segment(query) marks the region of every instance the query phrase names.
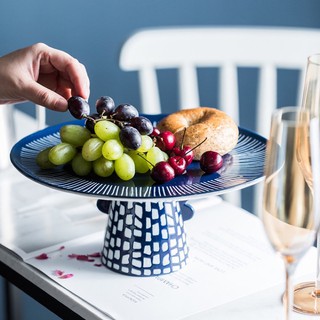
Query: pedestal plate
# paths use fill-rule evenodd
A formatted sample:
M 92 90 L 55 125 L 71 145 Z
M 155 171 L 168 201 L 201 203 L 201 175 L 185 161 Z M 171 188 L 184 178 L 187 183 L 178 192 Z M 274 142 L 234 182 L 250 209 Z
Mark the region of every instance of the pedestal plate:
M 109 215 L 102 253 L 102 263 L 108 268 L 114 271 L 133 276 L 151 276 L 170 273 L 183 267 L 187 262 L 189 250 L 181 210 L 182 201 L 195 198 L 202 198 L 221 194 L 250 186 L 260 181 L 263 177 L 263 172 L 266 140 L 258 135 L 245 129 L 239 128 L 240 134 L 238 144 L 228 155 L 224 156 L 224 165 L 217 173 L 209 174 L 204 174 L 195 160 L 189 167 L 186 174 L 180 176 L 165 184 L 155 184 L 148 174 L 141 175 L 137 174 L 132 180 L 126 182 L 120 180 L 114 176 L 103 179 L 93 175 L 85 177 L 77 177 L 68 167 L 63 166 L 48 170 L 41 170 L 37 165 L 35 159 L 38 152 L 49 146 L 57 144 L 60 140 L 59 131 L 60 127 L 68 123 L 63 123 L 37 132 L 26 137 L 18 142 L 13 148 L 10 155 L 13 165 L 25 176 L 45 186 L 97 199 L 97 207 L 103 212 Z M 147 116 L 156 123 L 163 115 Z M 83 124 L 83 121 L 73 121 L 70 123 Z

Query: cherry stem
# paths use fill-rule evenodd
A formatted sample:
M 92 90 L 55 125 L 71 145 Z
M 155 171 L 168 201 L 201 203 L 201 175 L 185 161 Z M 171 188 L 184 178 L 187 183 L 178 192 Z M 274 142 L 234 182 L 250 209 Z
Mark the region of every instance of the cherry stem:
M 183 144 L 186 132 L 186 129 L 188 128 L 184 127 L 184 130 L 181 142 L 180 149 L 181 151 L 183 148 Z
M 184 158 L 180 157 L 177 161 L 177 162 L 179 165 Z
M 142 158 L 147 162 L 153 167 L 156 166 L 152 163 L 140 153 L 138 153 L 136 154 Z
M 205 142 L 207 140 L 207 136 L 204 140 L 194 147 L 186 152 L 185 155 L 187 155 L 187 154 L 195 149 Z

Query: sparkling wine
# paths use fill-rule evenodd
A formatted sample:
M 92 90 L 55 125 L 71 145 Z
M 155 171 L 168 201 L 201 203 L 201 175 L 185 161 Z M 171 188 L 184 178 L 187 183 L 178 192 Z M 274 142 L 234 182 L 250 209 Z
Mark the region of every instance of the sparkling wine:
M 286 319 L 290 319 L 293 299 L 290 278 L 302 255 L 311 247 L 314 242 L 319 225 L 319 182 L 320 173 L 319 166 L 320 162 L 319 139 L 319 119 L 313 121 L 310 117 L 310 113 L 296 108 L 283 108 L 276 111 L 273 115 L 269 140 L 267 144 L 263 201 L 262 219 L 268 238 L 275 251 L 282 255 L 286 268 L 286 291 L 284 296 Z
M 306 314 L 319 315 L 320 313 L 320 233 L 318 230 L 317 239 L 317 254 L 318 256 L 316 270 L 316 275 L 314 281 L 300 283 L 294 287 L 294 300 L 293 307 L 295 311 Z M 319 122 L 320 106 L 320 54 L 315 54 L 308 57 L 308 59 L 303 93 L 302 108 L 310 113 L 312 119 Z M 310 169 L 306 176 L 312 186 L 312 178 Z M 312 145 L 317 145 L 316 143 L 312 143 Z M 318 137 L 320 135 L 318 130 Z
M 278 175 L 271 177 L 265 182 L 266 196 L 264 199 L 263 214 L 263 222 L 270 241 L 275 250 L 286 256 L 291 256 L 292 259 L 296 259 L 312 245 L 316 235 L 315 224 L 315 220 L 313 210 L 313 192 L 309 185 L 304 178 L 299 169 L 296 169 L 290 172 L 290 168 L 286 168 L 289 170 L 286 174 L 290 176 L 286 183 L 282 184 L 280 189 L 275 187 L 279 185 L 278 179 L 282 179 Z

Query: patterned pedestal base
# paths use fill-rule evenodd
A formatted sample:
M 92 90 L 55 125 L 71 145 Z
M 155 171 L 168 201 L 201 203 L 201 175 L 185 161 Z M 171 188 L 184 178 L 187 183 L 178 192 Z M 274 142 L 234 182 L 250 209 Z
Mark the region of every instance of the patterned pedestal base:
M 111 270 L 129 275 L 138 276 L 154 276 L 162 274 L 167 274 L 178 270 L 184 266 L 188 257 L 188 248 L 186 242 L 186 236 L 182 219 L 179 202 L 136 202 L 112 201 L 110 205 L 106 205 L 107 212 L 109 216 L 102 255 L 102 263 Z M 99 200 L 98 207 L 103 211 L 103 200 Z

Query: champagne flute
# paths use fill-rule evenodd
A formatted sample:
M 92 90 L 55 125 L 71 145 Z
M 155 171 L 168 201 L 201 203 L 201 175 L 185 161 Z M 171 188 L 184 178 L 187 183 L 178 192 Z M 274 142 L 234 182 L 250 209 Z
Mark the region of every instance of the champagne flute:
M 314 119 L 310 119 L 309 112 L 297 107 L 285 107 L 276 110 L 272 117 L 269 141 L 267 142 L 262 218 L 266 233 L 275 251 L 280 254 L 284 261 L 286 272 L 285 308 L 286 320 L 291 319 L 293 291 L 291 287 L 291 277 L 300 259 L 307 250 L 313 245 L 319 225 L 319 189 L 320 177 L 319 122 Z M 314 179 L 315 175 L 319 179 Z
M 305 282 L 296 285 L 294 289 L 294 298 L 293 307 L 295 311 L 307 314 L 320 314 L 320 235 L 318 231 L 317 238 L 317 264 L 316 277 L 315 281 Z M 302 108 L 308 110 L 310 113 L 311 117 L 319 118 L 320 110 L 320 54 L 314 54 L 308 58 L 306 74 L 304 86 Z

